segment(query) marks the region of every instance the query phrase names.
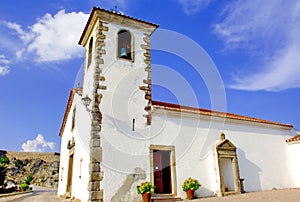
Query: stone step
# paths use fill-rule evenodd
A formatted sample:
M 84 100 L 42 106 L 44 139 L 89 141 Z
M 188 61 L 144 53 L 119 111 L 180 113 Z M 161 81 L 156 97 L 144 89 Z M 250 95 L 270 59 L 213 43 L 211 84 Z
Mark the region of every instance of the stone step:
M 64 198 L 68 199 L 71 198 L 71 193 L 70 192 L 66 192 L 64 196 Z
M 151 198 L 151 202 L 172 202 L 177 201 L 181 201 L 183 200 L 179 197 L 175 196 L 152 196 Z

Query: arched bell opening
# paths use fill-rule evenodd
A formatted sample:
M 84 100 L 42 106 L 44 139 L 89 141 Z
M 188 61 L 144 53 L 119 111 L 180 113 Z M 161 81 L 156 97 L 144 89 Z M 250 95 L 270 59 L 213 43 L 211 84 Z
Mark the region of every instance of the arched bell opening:
M 129 60 L 133 61 L 133 50 L 132 37 L 131 33 L 127 30 L 120 30 L 118 33 L 118 48 L 117 52 L 118 58 Z

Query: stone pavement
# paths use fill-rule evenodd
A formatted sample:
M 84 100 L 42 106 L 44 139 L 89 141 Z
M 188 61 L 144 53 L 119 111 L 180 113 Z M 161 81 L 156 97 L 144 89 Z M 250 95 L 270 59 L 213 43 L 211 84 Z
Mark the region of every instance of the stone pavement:
M 32 186 L 34 191 L 33 192 L 25 193 L 17 194 L 19 195 L 10 194 L 9 193 L 7 197 L 2 197 L 0 198 L 0 202 L 66 202 L 71 200 L 64 200 L 58 197 L 56 193 L 57 193 L 57 190 L 52 188 L 47 188 L 35 186 Z
M 272 190 L 257 192 L 253 192 L 236 195 L 232 195 L 223 197 L 212 197 L 199 199 L 189 200 L 183 200 L 186 202 L 190 201 L 191 202 L 300 202 L 300 191 L 299 187 L 294 189 L 288 189 Z
M 213 197 L 205 198 L 190 200 L 184 200 L 184 202 L 300 202 L 300 188 L 293 189 L 287 189 L 273 190 L 247 193 L 238 195 L 233 195 L 222 197 Z M 1 197 L 0 202 L 28 202 L 41 202 L 39 201 L 48 202 L 69 202 L 72 200 L 64 200 L 56 196 L 56 190 L 43 189 L 38 191 L 34 194 L 32 193 L 15 196 L 2 198 Z

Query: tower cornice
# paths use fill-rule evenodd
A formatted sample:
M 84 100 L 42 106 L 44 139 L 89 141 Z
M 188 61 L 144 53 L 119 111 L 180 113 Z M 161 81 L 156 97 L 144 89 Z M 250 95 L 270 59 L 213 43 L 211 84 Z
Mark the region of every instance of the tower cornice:
M 87 42 L 91 32 L 92 31 L 95 24 L 98 20 L 100 20 L 107 23 L 112 23 L 123 26 L 130 27 L 130 28 L 140 30 L 149 35 L 150 35 L 156 30 L 159 25 L 139 19 L 135 18 L 119 13 L 113 11 L 109 11 L 101 8 L 95 7 L 93 7 L 93 9 L 87 22 L 83 32 L 78 43 L 79 43 L 79 45 L 85 46 Z

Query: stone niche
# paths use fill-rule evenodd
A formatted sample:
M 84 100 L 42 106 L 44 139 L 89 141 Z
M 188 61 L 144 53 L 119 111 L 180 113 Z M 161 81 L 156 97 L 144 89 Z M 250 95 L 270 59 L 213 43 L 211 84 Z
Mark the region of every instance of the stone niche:
M 219 171 L 221 196 L 223 196 L 233 194 L 240 194 L 241 192 L 241 186 L 239 170 L 238 161 L 236 153 L 236 147 L 232 142 L 225 138 L 225 134 L 223 133 L 222 132 L 220 140 L 221 139 L 219 143 L 217 143 L 216 148 L 218 159 L 218 163 Z

